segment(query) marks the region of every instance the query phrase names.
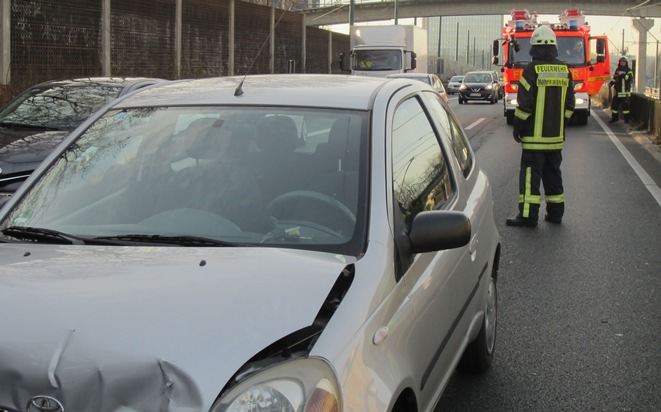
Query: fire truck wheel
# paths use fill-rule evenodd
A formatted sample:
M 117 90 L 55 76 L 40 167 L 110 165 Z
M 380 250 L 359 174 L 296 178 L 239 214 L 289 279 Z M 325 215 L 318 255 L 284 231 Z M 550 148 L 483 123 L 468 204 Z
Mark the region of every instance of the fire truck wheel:
M 514 111 L 507 111 L 506 114 L 507 124 L 509 125 L 513 125 L 514 123 Z
M 587 125 L 588 121 L 588 113 L 587 111 L 583 111 L 575 114 L 576 116 L 576 124 L 579 125 L 584 126 L 582 125 Z

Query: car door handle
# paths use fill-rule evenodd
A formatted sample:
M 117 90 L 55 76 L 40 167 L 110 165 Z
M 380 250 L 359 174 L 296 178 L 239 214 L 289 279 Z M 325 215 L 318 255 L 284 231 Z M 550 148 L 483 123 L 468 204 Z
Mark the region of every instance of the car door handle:
M 477 237 L 477 235 L 474 235 L 471 240 L 469 246 L 469 252 L 471 256 L 471 260 L 475 261 L 477 249 L 479 241 Z

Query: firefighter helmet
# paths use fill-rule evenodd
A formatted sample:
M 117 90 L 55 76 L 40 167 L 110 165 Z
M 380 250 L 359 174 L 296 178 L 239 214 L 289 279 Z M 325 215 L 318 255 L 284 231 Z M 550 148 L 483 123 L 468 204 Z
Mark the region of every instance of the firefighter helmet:
M 534 31 L 531 37 L 531 46 L 544 45 L 557 45 L 556 40 L 556 36 L 552 29 L 547 26 L 540 26 Z
M 621 56 L 618 62 L 618 63 L 622 61 L 623 61 L 628 64 L 628 60 L 626 56 Z

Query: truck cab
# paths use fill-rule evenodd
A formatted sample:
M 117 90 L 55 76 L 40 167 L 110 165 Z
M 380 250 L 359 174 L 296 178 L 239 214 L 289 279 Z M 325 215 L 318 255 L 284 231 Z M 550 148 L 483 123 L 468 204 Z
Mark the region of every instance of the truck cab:
M 425 29 L 412 25 L 369 25 L 365 26 L 352 26 L 350 30 L 350 38 L 351 50 L 348 56 L 344 53 L 340 53 L 340 68 L 345 71 L 349 71 L 355 75 L 379 76 L 383 77 L 391 74 L 411 72 L 427 72 L 427 33 Z
M 536 14 L 531 16 L 526 10 L 514 10 L 511 19 L 503 29 L 503 76 L 505 93 L 504 112 L 508 124 L 514 124 L 514 111 L 517 106 L 516 97 L 520 78 L 524 67 L 531 61 L 530 50 L 530 39 L 534 30 L 541 25 L 548 25 L 556 34 L 558 54 L 558 59 L 567 64 L 572 75 L 576 100 L 576 105 L 572 119 L 576 124 L 585 125 L 590 114 L 590 97 L 598 92 L 604 82 L 610 79 L 610 72 L 608 52 L 608 39 L 604 36 L 590 36 L 590 27 L 585 21 L 585 16 L 578 10 L 567 10 L 559 15 L 559 23 L 537 22 Z M 500 40 L 495 40 L 493 49 L 494 55 L 493 63 L 498 65 L 498 57 Z

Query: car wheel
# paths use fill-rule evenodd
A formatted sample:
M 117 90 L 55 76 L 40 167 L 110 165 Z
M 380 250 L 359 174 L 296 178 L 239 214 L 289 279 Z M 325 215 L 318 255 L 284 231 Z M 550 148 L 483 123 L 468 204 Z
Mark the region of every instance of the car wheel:
M 458 97 L 458 102 L 459 104 L 463 104 L 464 102 L 461 96 Z
M 486 372 L 490 367 L 492 362 L 495 347 L 497 314 L 497 293 L 496 282 L 493 272 L 489 282 L 487 294 L 487 300 L 483 322 L 481 329 L 476 339 L 467 346 L 457 368 L 463 372 L 476 373 Z

